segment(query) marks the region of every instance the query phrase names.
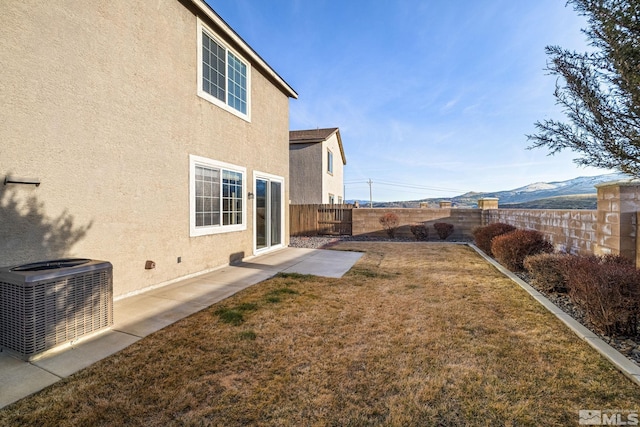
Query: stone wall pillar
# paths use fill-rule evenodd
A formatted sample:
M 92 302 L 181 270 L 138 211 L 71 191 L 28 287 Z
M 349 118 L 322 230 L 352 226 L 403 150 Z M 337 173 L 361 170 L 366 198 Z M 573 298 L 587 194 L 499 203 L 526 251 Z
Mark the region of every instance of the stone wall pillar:
M 612 254 L 621 255 L 635 261 L 637 267 L 639 264 L 637 258 L 637 213 L 640 209 L 640 180 L 623 180 L 604 183 L 597 185 L 597 216 L 596 239 L 593 252 L 598 255 Z
M 478 200 L 478 207 L 481 211 L 481 216 L 482 226 L 488 226 L 492 221 L 492 212 L 495 212 L 498 208 L 498 198 L 482 198 Z
M 498 209 L 498 198 L 480 198 L 482 199 L 478 199 L 478 208 L 483 210 L 492 209 Z
M 445 209 L 450 209 L 452 206 L 452 202 L 450 201 L 440 201 L 439 204 L 440 208 Z

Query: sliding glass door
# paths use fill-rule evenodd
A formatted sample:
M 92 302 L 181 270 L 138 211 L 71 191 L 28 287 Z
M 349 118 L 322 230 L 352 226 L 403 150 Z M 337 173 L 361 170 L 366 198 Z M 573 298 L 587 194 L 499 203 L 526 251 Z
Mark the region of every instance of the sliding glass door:
M 283 218 L 282 214 L 283 186 L 282 179 L 271 177 L 258 177 L 255 181 L 255 240 L 256 250 L 263 250 L 283 243 Z

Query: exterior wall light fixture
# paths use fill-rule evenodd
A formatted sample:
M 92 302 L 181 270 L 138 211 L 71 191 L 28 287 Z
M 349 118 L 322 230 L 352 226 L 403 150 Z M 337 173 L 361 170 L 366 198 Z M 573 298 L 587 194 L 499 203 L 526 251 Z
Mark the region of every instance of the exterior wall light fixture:
M 37 188 L 41 183 L 39 178 L 22 178 L 10 176 L 6 175 L 4 181 L 4 185 L 11 184 L 20 184 L 35 185 Z

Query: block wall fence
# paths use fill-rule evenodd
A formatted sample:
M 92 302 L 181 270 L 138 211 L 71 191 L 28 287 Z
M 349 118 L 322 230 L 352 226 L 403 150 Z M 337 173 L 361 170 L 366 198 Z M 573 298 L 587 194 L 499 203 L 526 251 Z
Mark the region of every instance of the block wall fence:
M 379 222 L 379 218 L 387 212 L 392 212 L 399 216 L 399 227 L 395 236 L 411 238 L 410 225 L 416 223 L 424 223 L 429 227 L 430 241 L 438 240 L 433 224 L 437 222 L 446 222 L 454 225 L 454 234 L 447 239 L 453 241 L 473 241 L 472 231 L 477 227 L 497 222 L 510 224 L 518 228 L 541 231 L 557 250 L 577 254 L 619 254 L 636 261 L 636 265 L 640 267 L 640 239 L 637 239 L 637 228 L 640 212 L 640 180 L 627 180 L 605 183 L 597 185 L 597 210 L 556 210 L 500 209 L 496 198 L 479 199 L 477 209 L 451 208 L 449 204 L 443 203 L 440 208 L 359 208 L 353 209 L 352 222 L 352 235 L 357 236 L 366 236 L 387 237 Z
M 388 237 L 378 220 L 386 213 L 395 213 L 399 219 L 399 226 L 396 232 L 396 237 L 403 238 L 414 238 L 409 226 L 416 223 L 424 223 L 429 229 L 429 241 L 439 240 L 433 225 L 438 222 L 446 222 L 454 225 L 454 233 L 447 239 L 453 241 L 469 241 L 473 240 L 472 230 L 482 225 L 483 211 L 479 209 L 433 208 L 358 208 L 352 210 L 352 236 Z

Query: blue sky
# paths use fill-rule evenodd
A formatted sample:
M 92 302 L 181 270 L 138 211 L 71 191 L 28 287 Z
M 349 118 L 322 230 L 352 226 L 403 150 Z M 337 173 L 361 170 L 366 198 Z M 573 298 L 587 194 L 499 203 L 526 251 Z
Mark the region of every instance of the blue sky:
M 347 199 L 369 199 L 368 179 L 372 179 L 373 199 L 379 201 L 413 200 L 435 197 L 450 197 L 470 191 L 494 191 L 511 189 L 541 181 L 557 181 L 612 172 L 600 169 L 577 167 L 571 160 L 579 155 L 568 151 L 550 157 L 545 149 L 527 150 L 526 134 L 535 133 L 535 120 L 564 117 L 552 96 L 556 77 L 547 75 L 545 45 L 557 45 L 581 51 L 588 48 L 582 29 L 586 22 L 561 0 L 516 1 L 506 0 L 207 0 L 213 9 L 297 91 L 299 99 L 290 101 L 290 128 L 294 130 L 339 126 L 346 154 L 345 185 Z

